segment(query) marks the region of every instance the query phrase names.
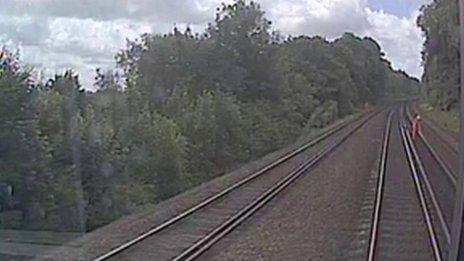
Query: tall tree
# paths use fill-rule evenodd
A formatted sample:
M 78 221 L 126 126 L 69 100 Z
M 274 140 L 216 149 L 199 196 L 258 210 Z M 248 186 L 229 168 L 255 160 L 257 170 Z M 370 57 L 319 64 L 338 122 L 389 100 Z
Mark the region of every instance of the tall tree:
M 423 94 L 432 105 L 444 110 L 448 110 L 458 105 L 459 93 L 459 32 L 458 1 L 450 0 L 434 0 L 433 2 L 421 8 L 421 14 L 418 19 L 417 23 L 425 34 L 426 39 L 422 56 L 424 67 L 423 81 L 425 85 L 425 90 Z

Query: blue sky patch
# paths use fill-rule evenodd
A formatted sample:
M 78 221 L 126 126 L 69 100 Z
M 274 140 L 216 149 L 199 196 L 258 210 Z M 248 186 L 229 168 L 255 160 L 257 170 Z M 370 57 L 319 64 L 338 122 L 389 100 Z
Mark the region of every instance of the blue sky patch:
M 383 10 L 387 13 L 390 13 L 399 16 L 408 17 L 416 10 L 418 10 L 424 1 L 422 0 L 368 0 L 369 7 L 373 10 Z

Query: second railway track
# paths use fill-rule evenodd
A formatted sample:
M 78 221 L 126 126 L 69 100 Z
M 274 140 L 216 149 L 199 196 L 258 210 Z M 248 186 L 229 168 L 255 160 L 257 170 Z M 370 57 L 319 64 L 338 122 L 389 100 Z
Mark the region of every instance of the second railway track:
M 442 260 L 442 255 L 438 241 L 437 230 L 434 225 L 432 213 L 438 205 L 432 201 L 434 196 L 427 189 L 426 178 L 422 172 L 420 161 L 403 118 L 403 111 L 402 110 L 390 115 L 385 131 L 380 163 L 375 200 L 367 258 L 369 260 Z
M 333 134 L 338 136 L 327 142 L 319 151 L 292 171 L 278 171 L 262 175 L 285 161 L 285 157 L 232 186 L 162 224 L 132 240 L 98 257 L 94 261 L 108 260 L 191 260 L 197 257 L 211 246 L 253 214 L 301 176 L 316 165 L 378 113 L 372 113 L 356 121 L 337 128 L 292 153 L 288 157 L 298 155 L 314 144 L 324 140 Z
M 424 133 L 420 133 L 417 141 L 413 142 L 411 146 L 416 162 L 417 167 L 426 192 L 426 198 L 431 210 L 432 220 L 436 228 L 438 236 L 438 240 L 441 246 L 443 258 L 447 256 L 451 238 L 450 228 L 452 224 L 457 177 L 444 161 L 443 156 L 439 154 L 432 144 L 428 139 L 434 137 L 426 137 Z M 412 122 L 412 117 L 407 106 L 405 112 L 407 121 Z M 431 132 L 430 134 L 438 135 L 437 133 Z

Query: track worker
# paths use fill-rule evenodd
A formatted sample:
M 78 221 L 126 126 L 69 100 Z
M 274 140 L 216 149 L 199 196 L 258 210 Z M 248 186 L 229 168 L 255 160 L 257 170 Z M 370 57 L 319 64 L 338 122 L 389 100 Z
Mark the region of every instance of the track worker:
M 419 114 L 416 114 L 412 121 L 412 136 L 413 140 L 416 140 L 416 137 L 419 136 L 419 135 L 421 131 L 421 118 Z

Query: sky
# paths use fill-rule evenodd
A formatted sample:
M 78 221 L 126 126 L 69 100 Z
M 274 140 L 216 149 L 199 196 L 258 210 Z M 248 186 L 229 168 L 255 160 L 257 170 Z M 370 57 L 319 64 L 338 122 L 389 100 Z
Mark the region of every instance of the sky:
M 21 48 L 22 59 L 25 63 L 43 71 L 46 77 L 62 72 L 69 67 L 79 73 L 82 85 L 88 89 L 92 89 L 95 68 L 111 69 L 115 65 L 114 56 L 125 44 L 125 38 L 133 39 L 143 33 L 167 33 L 176 25 L 180 27 L 191 26 L 194 31 L 202 32 L 208 23 L 214 20 L 215 9 L 223 0 L 0 0 L 0 45 Z M 396 69 L 403 69 L 409 74 L 420 78 L 423 71 L 421 64 L 421 55 L 423 36 L 415 24 L 421 6 L 431 0 L 259 0 L 267 18 L 274 22 L 274 29 L 285 35 L 320 35 L 332 40 L 347 32 L 352 32 L 360 36 L 368 36 L 377 40 L 388 58 Z

